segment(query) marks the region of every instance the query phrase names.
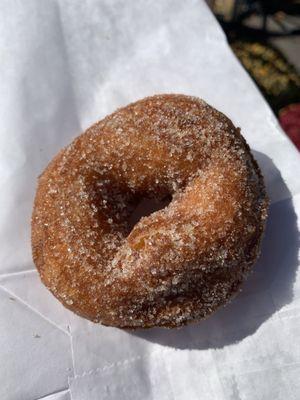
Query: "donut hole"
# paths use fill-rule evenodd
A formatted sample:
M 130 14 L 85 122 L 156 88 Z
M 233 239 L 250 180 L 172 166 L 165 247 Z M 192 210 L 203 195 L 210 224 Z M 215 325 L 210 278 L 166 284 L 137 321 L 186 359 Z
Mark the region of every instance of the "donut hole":
M 128 222 L 128 228 L 130 233 L 138 222 L 139 222 L 142 217 L 146 217 L 157 211 L 161 210 L 165 208 L 169 205 L 172 200 L 172 195 L 168 195 L 160 199 L 155 198 L 143 197 L 140 199 L 129 217 Z

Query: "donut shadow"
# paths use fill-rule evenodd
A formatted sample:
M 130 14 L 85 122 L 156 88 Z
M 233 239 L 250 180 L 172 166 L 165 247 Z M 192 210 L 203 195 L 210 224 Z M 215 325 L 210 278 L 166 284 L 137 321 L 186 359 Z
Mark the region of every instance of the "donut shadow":
M 197 349 L 220 348 L 240 341 L 252 334 L 267 320 L 275 313 L 291 302 L 293 298 L 293 286 L 297 269 L 299 241 L 299 232 L 297 226 L 297 216 L 294 210 L 291 195 L 278 170 L 268 156 L 254 150 L 253 154 L 258 162 L 265 177 L 267 190 L 271 201 L 274 193 L 269 193 L 268 189 L 275 181 L 277 193 L 283 193 L 285 200 L 278 201 L 270 206 L 266 229 L 262 244 L 260 257 L 254 268 L 253 272 L 243 285 L 242 292 L 238 295 L 226 306 L 221 308 L 206 320 L 177 329 L 171 330 L 160 328 L 154 328 L 147 330 L 139 330 L 128 333 L 150 342 L 178 349 Z

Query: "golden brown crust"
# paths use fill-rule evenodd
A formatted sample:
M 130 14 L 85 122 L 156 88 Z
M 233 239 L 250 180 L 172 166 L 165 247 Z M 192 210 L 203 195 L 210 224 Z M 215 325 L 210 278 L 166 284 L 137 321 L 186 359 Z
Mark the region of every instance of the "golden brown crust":
M 91 127 L 57 155 L 39 178 L 32 219 L 32 244 L 33 258 L 43 282 L 64 305 L 85 318 L 108 325 L 133 328 L 158 326 L 175 327 L 206 317 L 226 302 L 236 293 L 256 259 L 266 219 L 267 201 L 262 176 L 246 142 L 228 118 L 199 99 L 181 95 L 158 95 L 141 100 L 117 111 Z M 144 197 L 162 198 L 167 195 L 172 196 L 172 201 L 167 207 L 141 219 L 130 232 L 129 217 L 137 203 Z

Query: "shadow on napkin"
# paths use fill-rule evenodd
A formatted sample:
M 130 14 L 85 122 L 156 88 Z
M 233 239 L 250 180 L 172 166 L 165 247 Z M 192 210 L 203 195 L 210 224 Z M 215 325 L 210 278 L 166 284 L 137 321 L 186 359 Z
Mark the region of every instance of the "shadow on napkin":
M 262 244 L 261 255 L 252 274 L 244 284 L 241 293 L 227 306 L 220 309 L 206 320 L 176 330 L 170 330 L 159 328 L 155 328 L 144 331 L 135 331 L 129 333 L 145 340 L 170 347 L 182 349 L 196 349 L 221 348 L 241 340 L 252 334 L 268 319 L 281 309 L 293 300 L 293 287 L 297 266 L 299 242 L 299 234 L 297 226 L 297 217 L 293 207 L 291 196 L 287 199 L 270 205 L 265 235 Z M 264 175 L 272 169 L 272 180 L 276 180 L 276 185 L 282 192 L 290 193 L 280 174 L 270 158 L 263 154 L 255 151 L 253 153 L 259 164 Z

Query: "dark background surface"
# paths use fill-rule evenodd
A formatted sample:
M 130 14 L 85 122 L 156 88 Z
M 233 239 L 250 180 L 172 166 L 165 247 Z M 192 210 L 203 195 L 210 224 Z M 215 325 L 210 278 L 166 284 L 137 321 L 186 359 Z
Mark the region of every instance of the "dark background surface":
M 237 57 L 254 80 L 281 123 L 282 128 L 298 148 L 300 151 L 300 0 L 206 0 L 219 21 L 226 34 L 230 44 Z

